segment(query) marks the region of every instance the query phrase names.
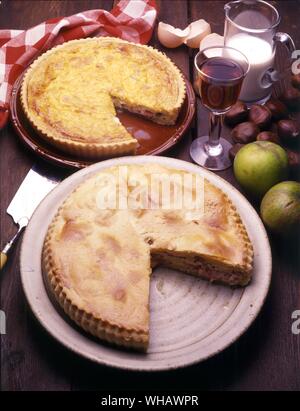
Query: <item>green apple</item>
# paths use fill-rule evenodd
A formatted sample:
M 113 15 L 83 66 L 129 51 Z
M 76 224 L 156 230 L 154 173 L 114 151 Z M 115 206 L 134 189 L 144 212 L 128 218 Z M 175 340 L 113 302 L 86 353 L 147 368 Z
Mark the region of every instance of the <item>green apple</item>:
M 250 194 L 260 198 L 275 184 L 286 179 L 288 175 L 288 157 L 286 151 L 280 146 L 274 143 L 267 141 L 257 141 L 246 145 L 240 149 L 235 158 L 234 163 L 234 173 L 237 180 L 244 189 Z
M 293 181 L 286 181 L 277 184 L 268 191 L 263 198 L 260 210 L 262 219 L 268 228 L 275 232 L 282 234 L 290 234 L 297 231 L 300 226 L 300 183 Z

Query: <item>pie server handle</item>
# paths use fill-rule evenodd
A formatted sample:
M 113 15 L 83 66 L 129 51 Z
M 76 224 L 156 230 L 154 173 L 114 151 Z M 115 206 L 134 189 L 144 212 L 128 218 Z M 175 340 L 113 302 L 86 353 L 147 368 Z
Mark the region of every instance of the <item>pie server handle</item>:
M 9 242 L 7 242 L 0 254 L 0 270 L 2 270 L 6 263 L 8 258 L 8 253 L 12 248 L 16 242 L 22 232 L 27 225 L 28 221 L 28 219 L 27 218 L 23 218 L 19 221 L 18 226 L 18 230 L 16 233 Z
M 3 252 L 1 250 L 0 259 L 0 270 L 2 270 L 2 269 L 6 263 L 7 259 L 7 255 Z

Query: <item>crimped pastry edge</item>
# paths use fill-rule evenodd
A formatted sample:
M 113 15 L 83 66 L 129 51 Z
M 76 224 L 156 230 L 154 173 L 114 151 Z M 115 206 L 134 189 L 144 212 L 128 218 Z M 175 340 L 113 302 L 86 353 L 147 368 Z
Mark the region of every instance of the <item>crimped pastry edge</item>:
M 230 200 L 230 209 L 237 228 L 237 232 L 243 243 L 243 262 L 244 264 L 239 266 L 243 271 L 249 274 L 248 282 L 242 285 L 247 285 L 251 279 L 251 273 L 253 269 L 253 265 L 254 253 L 253 246 L 250 240 L 246 229 L 241 219 L 241 218 L 232 202 Z
M 22 83 L 20 97 L 23 110 L 34 129 L 47 141 L 54 146 L 65 152 L 90 159 L 95 158 L 102 158 L 115 157 L 125 155 L 135 154 L 138 144 L 137 140 L 133 138 L 119 142 L 113 143 L 88 143 L 65 139 L 53 134 L 53 129 L 49 127 L 43 121 L 39 121 L 31 115 L 27 102 L 27 84 L 33 72 L 38 64 L 43 60 L 48 58 L 50 54 L 55 53 L 57 49 L 69 46 L 70 44 L 94 41 L 108 41 L 117 43 L 134 45 L 138 47 L 149 49 L 164 62 L 166 63 L 176 76 L 178 80 L 178 97 L 177 102 L 170 115 L 169 125 L 175 124 L 182 106 L 184 102 L 186 94 L 186 88 L 184 78 L 181 72 L 177 67 L 165 54 L 150 46 L 133 43 L 114 37 L 90 37 L 83 39 L 75 39 L 56 46 L 47 51 L 37 58 L 31 65 L 25 74 Z M 169 122 L 162 118 L 161 124 L 166 124 Z M 154 112 L 152 120 L 156 119 Z
M 227 208 L 229 212 L 230 223 L 234 225 L 236 233 L 242 242 L 243 263 L 241 264 L 232 265 L 230 268 L 234 269 L 236 273 L 240 272 L 244 274 L 245 278 L 241 279 L 242 281 L 233 283 L 222 281 L 215 281 L 217 283 L 229 286 L 233 286 L 242 287 L 247 286 L 250 282 L 252 278 L 253 263 L 254 257 L 254 252 L 252 244 L 248 235 L 248 233 L 236 208 L 229 197 L 218 187 L 213 184 L 207 179 L 205 177 L 205 183 L 210 185 L 220 192 L 226 202 Z M 214 257 L 214 264 L 218 265 L 224 269 L 224 272 L 227 271 L 229 266 L 227 261 L 225 259 Z M 201 273 L 193 274 L 208 281 L 208 278 L 201 275 Z M 205 259 L 205 256 L 199 255 L 199 257 Z M 167 255 L 172 255 L 172 251 L 170 251 Z M 153 256 L 158 250 L 154 250 Z M 192 251 L 191 255 L 196 256 Z M 213 279 L 211 282 L 215 282 Z
M 70 196 L 80 188 L 88 180 L 94 177 L 99 172 L 95 172 L 77 186 L 68 196 L 58 209 L 56 214 L 49 227 L 45 238 L 42 253 L 42 267 L 49 286 L 53 292 L 56 299 L 67 315 L 78 325 L 91 334 L 101 339 L 118 345 L 141 350 L 146 352 L 149 341 L 149 334 L 137 329 L 126 329 L 120 324 L 111 324 L 96 317 L 91 313 L 73 303 L 67 296 L 67 292 L 61 281 L 59 271 L 55 265 L 51 246 L 52 236 L 56 223 L 60 217 L 62 212 L 70 200 Z M 205 183 L 210 185 L 220 192 L 225 200 L 229 210 L 230 216 L 235 225 L 237 234 L 243 243 L 243 264 L 233 266 L 235 269 L 239 269 L 247 274 L 247 281 L 239 284 L 234 284 L 234 286 L 245 286 L 252 280 L 253 258 L 254 254 L 252 244 L 250 240 L 246 229 L 236 208 L 229 197 L 219 188 L 205 178 Z M 151 263 L 155 263 L 155 259 L 151 258 Z M 223 263 L 220 260 L 216 262 Z
M 237 210 L 233 203 L 226 193 L 218 187 L 209 182 L 207 179 L 204 180 L 216 188 L 222 195 L 226 201 L 232 221 L 234 222 L 235 230 L 237 234 L 241 240 L 243 245 L 243 264 L 236 265 L 235 268 L 239 268 L 242 271 L 248 273 L 248 279 L 247 283 L 239 284 L 242 286 L 246 286 L 250 281 L 252 277 L 251 275 L 253 268 L 254 250 L 247 231 Z
M 66 290 L 61 281 L 59 271 L 55 265 L 51 248 L 52 234 L 56 222 L 60 216 L 60 212 L 65 203 L 63 205 L 58 211 L 48 230 L 44 243 L 42 254 L 42 270 L 44 271 L 47 284 L 51 289 L 57 301 L 63 309 L 66 314 L 79 326 L 89 333 L 105 341 L 130 348 L 140 349 L 138 350 L 146 351 L 148 346 L 149 336 L 148 334 L 141 330 L 133 329 L 126 329 L 119 324 L 111 324 L 108 322 L 94 316 L 91 312 L 87 312 L 86 309 L 81 308 L 75 304 L 68 298 Z
M 247 285 L 251 279 L 251 274 L 253 267 L 254 252 L 252 244 L 248 235 L 248 233 L 237 210 L 232 201 L 224 191 L 215 185 L 210 182 L 206 177 L 205 182 L 209 184 L 219 191 L 222 195 L 225 200 L 229 210 L 229 215 L 234 223 L 236 233 L 237 233 L 243 244 L 243 264 L 235 265 L 235 268 L 238 268 L 244 272 L 247 272 L 249 275 L 249 281 L 242 285 Z M 219 261 L 222 263 L 222 260 Z

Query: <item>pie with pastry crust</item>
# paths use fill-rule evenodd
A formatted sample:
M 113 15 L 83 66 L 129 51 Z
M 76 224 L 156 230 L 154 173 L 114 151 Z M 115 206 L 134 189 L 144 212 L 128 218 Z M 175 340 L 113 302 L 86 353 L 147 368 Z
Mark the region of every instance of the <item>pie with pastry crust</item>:
M 181 72 L 167 56 L 151 47 L 132 43 L 116 38 L 102 37 L 69 41 L 46 52 L 31 65 L 24 78 L 21 90 L 21 100 L 23 109 L 31 124 L 46 141 L 65 152 L 87 158 L 103 158 L 135 153 L 138 143 L 121 123 L 116 114 L 116 108 L 123 108 L 160 124 L 169 125 L 175 124 L 185 97 L 185 85 Z
M 108 168 L 89 177 L 70 194 L 58 211 L 48 229 L 43 248 L 42 264 L 48 286 L 68 316 L 86 331 L 104 340 L 124 346 L 147 350 L 149 335 L 149 285 L 152 267 L 162 265 L 215 282 L 233 286 L 246 286 L 251 279 L 253 251 L 247 232 L 235 207 L 224 192 L 204 178 L 202 189 L 203 197 L 202 207 L 189 207 L 190 200 L 181 207 L 163 208 L 161 194 L 164 186 L 160 185 L 157 191 L 148 190 L 154 174 L 166 179 L 171 175 L 180 176 L 171 183 L 171 192 L 183 188 L 184 175 L 196 176 L 195 174 L 154 164 L 126 166 L 127 176 L 120 175 L 120 166 Z M 131 196 L 137 201 L 123 206 L 104 207 L 99 198 L 114 192 L 115 186 L 119 189 L 114 200 L 122 198 L 121 193 Z M 195 198 L 195 186 L 189 186 L 191 198 Z M 147 207 L 140 205 L 141 197 L 148 200 Z

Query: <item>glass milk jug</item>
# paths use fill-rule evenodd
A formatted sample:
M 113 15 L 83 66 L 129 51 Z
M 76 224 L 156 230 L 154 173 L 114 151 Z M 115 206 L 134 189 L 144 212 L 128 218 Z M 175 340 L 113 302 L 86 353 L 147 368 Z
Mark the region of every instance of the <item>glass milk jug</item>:
M 276 32 L 280 21 L 280 16 L 277 10 L 267 2 L 259 0 L 240 0 L 238 1 L 233 1 L 225 5 L 225 28 L 224 37 L 225 45 L 239 50 L 247 57 L 250 64 L 250 69 L 244 81 L 240 96 L 240 99 L 249 104 L 258 103 L 262 104 L 268 100 L 272 91 L 272 84 L 279 79 L 279 75 L 274 68 L 274 64 L 276 49 L 276 44 L 279 42 L 285 44 L 291 54 L 296 49 L 293 41 L 287 33 Z

